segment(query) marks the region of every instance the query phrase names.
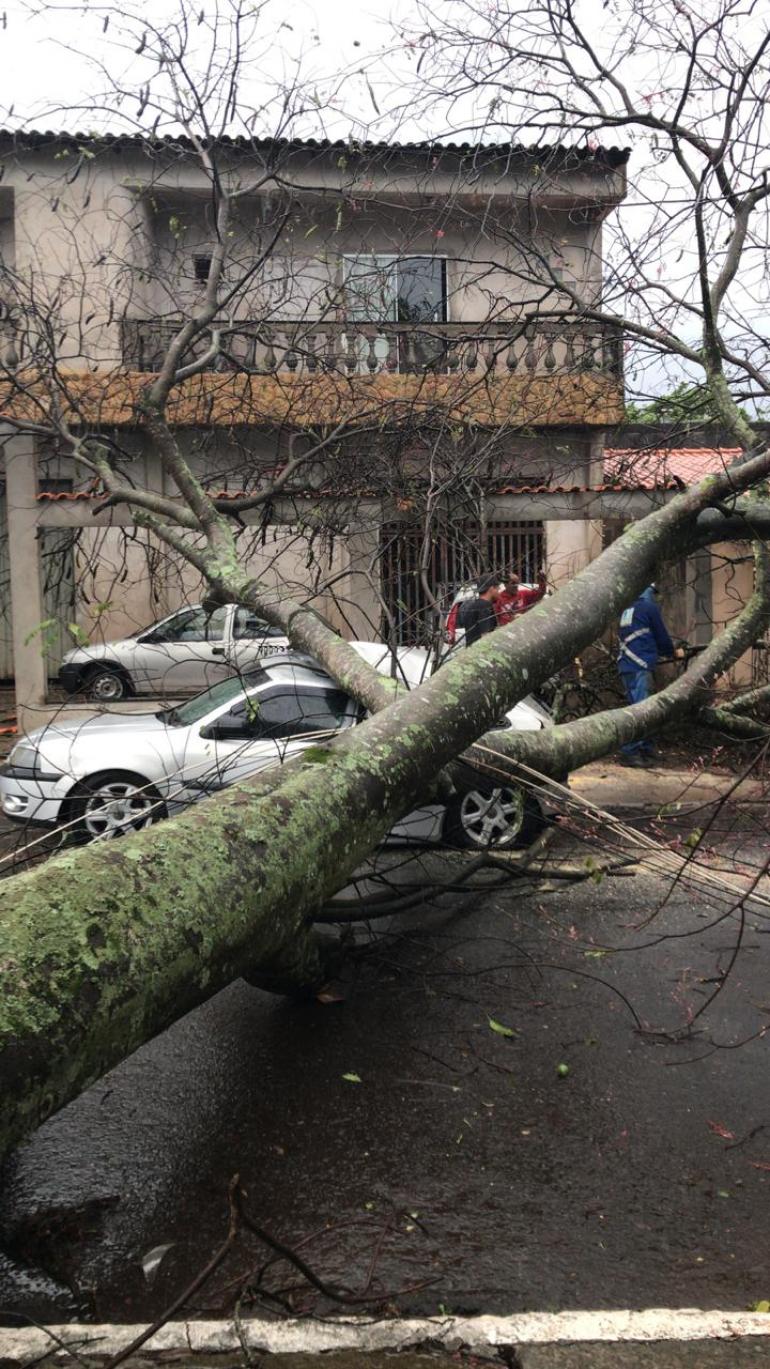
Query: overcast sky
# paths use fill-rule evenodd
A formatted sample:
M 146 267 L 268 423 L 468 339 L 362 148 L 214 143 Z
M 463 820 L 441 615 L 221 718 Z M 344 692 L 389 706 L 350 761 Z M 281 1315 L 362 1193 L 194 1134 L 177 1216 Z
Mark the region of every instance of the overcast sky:
M 270 0 L 260 26 L 268 35 L 239 92 L 244 107 L 259 104 L 259 93 L 273 84 L 278 88 L 301 66 L 303 87 L 317 87 L 319 102 L 292 131 L 308 136 L 355 136 L 421 138 L 448 133 L 437 107 L 422 117 L 408 104 L 408 91 L 414 76 L 415 56 L 407 45 L 394 42 L 396 29 L 416 22 L 415 0 L 364 0 L 360 6 L 347 0 Z M 177 0 L 122 0 L 104 27 L 108 7 L 95 0 L 80 5 L 49 4 L 37 14 L 15 0 L 5 8 L 0 40 L 3 44 L 3 80 L 0 123 L 86 131 L 118 125 L 119 117 L 108 100 L 99 118 L 89 107 L 90 100 L 105 90 L 108 83 L 98 65 L 101 60 L 133 92 L 141 79 L 142 58 L 134 55 L 136 24 L 145 11 L 157 23 L 177 13 Z M 659 181 L 651 181 L 649 152 L 643 137 L 635 142 L 629 200 L 622 210 L 623 220 L 632 234 L 643 232 L 645 220 L 664 192 Z M 692 234 L 686 226 L 676 253 L 670 240 L 663 247 L 660 270 L 670 278 L 676 260 L 687 270 Z M 638 379 L 640 388 L 652 394 L 670 386 L 662 362 L 654 361 Z M 120 35 L 121 13 L 133 15 L 130 41 Z M 764 318 L 764 291 L 757 293 L 743 291 L 749 306 L 754 299 Z M 387 108 L 397 106 L 406 94 L 406 112 L 388 119 Z M 216 12 L 216 0 L 199 0 L 207 19 Z M 124 107 L 130 118 L 137 109 L 134 95 Z M 653 79 L 647 58 L 640 79 Z M 478 23 L 484 23 L 484 9 L 478 6 Z M 468 111 L 461 108 L 453 113 L 460 120 Z
M 2 111 L 16 125 L 21 121 L 49 126 L 54 112 L 66 123 L 70 122 L 55 108 L 68 109 L 103 89 L 103 79 L 87 58 L 102 58 L 124 71 L 127 63 L 112 40 L 117 31 L 114 17 L 104 34 L 104 8 L 94 2 L 89 13 L 87 0 L 85 7 L 53 5 L 37 15 L 15 2 L 0 8 L 5 20 L 0 35 L 3 68 Z M 367 82 L 356 76 L 356 66 L 368 68 L 377 103 L 399 82 L 398 64 L 384 57 L 393 40 L 390 18 L 396 23 L 412 16 L 414 8 L 405 0 L 369 0 L 360 6 L 348 0 L 296 0 L 271 6 L 267 22 L 276 39 L 264 70 L 280 80 L 283 68 L 300 56 L 306 80 L 324 83 L 346 72 L 344 99 L 351 116 L 365 126 L 378 121 Z M 347 134 L 351 119 L 323 113 L 335 136 Z M 164 13 L 174 13 L 173 0 L 153 0 L 151 14 L 157 23 Z

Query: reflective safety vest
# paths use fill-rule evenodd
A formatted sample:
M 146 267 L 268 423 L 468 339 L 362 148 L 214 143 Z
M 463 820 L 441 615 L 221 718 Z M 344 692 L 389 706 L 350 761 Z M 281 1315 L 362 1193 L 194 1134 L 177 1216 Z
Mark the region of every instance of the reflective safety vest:
M 624 657 L 632 662 L 641 669 L 646 670 L 651 669 L 650 664 L 637 654 L 630 649 L 630 643 L 648 634 L 648 629 L 644 628 L 631 633 L 627 638 L 620 640 L 620 658 Z

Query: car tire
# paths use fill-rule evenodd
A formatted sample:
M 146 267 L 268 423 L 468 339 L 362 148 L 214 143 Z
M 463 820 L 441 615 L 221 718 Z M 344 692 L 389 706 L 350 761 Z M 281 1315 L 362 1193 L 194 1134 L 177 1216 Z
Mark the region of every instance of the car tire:
M 546 825 L 545 815 L 537 799 L 515 785 L 496 788 L 482 788 L 469 788 L 456 795 L 447 806 L 444 828 L 444 837 L 450 844 L 466 849 L 484 850 L 489 849 L 509 850 L 526 848 L 536 840 Z
M 157 789 L 143 777 L 135 773 L 116 771 L 103 771 L 95 774 L 80 782 L 68 797 L 62 811 L 62 823 L 67 826 L 72 838 L 79 843 L 86 843 L 96 840 L 113 839 L 150 826 L 167 817 L 167 809 Z
M 117 702 L 129 696 L 132 692 L 130 680 L 123 671 L 116 667 L 107 665 L 92 668 L 88 673 L 85 680 L 85 687 L 89 697 L 102 703 Z

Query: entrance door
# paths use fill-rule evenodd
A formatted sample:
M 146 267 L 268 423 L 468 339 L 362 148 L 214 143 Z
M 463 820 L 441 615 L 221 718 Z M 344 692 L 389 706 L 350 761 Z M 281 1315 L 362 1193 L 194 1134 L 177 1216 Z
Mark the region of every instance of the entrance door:
M 44 528 L 39 533 L 42 599 L 39 645 L 46 658 L 47 674 L 51 679 L 56 677 L 63 656 L 74 644 L 68 625 L 76 620 L 75 553 L 80 530 Z M 13 641 L 5 490 L 0 486 L 0 680 L 12 680 L 14 675 Z
M 56 677 L 64 654 L 73 648 L 73 638 L 68 625 L 76 620 L 75 567 L 75 549 L 79 534 L 78 530 L 45 528 L 40 532 L 41 577 L 43 601 L 43 623 L 41 647 L 45 654 L 49 680 Z
M 545 559 L 544 528 L 541 522 L 491 522 L 483 528 L 473 519 L 448 520 L 436 526 L 432 539 L 428 572 L 429 585 L 443 612 L 447 612 L 458 589 L 486 573 L 503 573 L 515 569 L 523 582 L 534 582 Z M 425 596 L 420 569 L 424 533 L 421 526 L 404 521 L 383 526 L 381 533 L 381 574 L 382 590 L 395 624 L 399 644 L 430 644 L 438 627 L 434 611 Z

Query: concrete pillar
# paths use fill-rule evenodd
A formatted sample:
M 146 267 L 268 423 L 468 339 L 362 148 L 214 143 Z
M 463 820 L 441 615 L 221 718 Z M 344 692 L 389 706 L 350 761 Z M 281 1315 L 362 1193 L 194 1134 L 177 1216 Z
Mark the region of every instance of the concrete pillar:
M 557 588 L 571 580 L 600 554 L 602 548 L 601 523 L 594 520 L 548 520 L 545 524 L 547 570 L 549 581 Z
M 709 643 L 713 634 L 714 613 L 713 594 L 712 554 L 711 548 L 703 548 L 690 557 L 688 563 L 688 620 L 685 630 L 685 634 L 693 645 L 705 645 Z
M 39 714 L 46 702 L 47 678 L 44 644 L 40 628 L 44 616 L 39 546 L 39 507 L 37 503 L 37 458 L 34 437 L 21 435 L 7 438 L 4 443 L 11 604 L 17 713 L 20 732 L 32 728 L 41 721 Z
M 365 640 L 378 639 L 381 629 L 382 606 L 368 578 L 370 570 L 382 589 L 381 566 L 378 556 L 380 526 L 383 515 L 378 507 L 362 505 L 355 521 L 348 526 L 345 537 L 345 549 L 349 570 L 345 585 L 340 585 L 338 593 L 346 598 L 346 621 L 343 636 Z

